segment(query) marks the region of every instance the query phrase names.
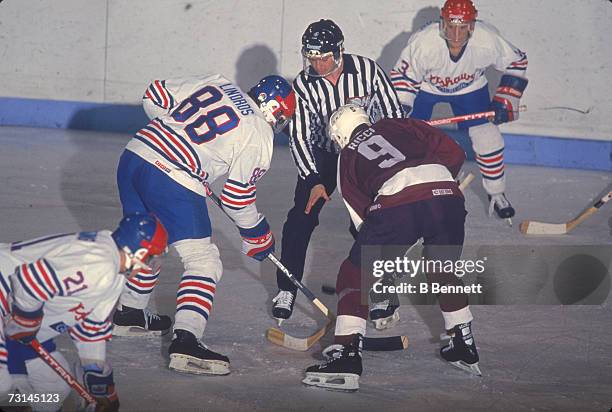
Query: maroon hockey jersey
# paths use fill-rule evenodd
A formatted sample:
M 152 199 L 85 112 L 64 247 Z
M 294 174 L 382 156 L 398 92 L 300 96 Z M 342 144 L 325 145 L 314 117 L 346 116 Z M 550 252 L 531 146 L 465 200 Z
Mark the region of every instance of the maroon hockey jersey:
M 419 120 L 413 119 L 383 119 L 370 127 L 362 126 L 340 153 L 338 168 L 338 179 L 340 191 L 356 226 L 359 227 L 369 211 L 441 196 L 463 196 L 457 185 L 455 179 L 465 159 L 465 152 L 445 133 Z

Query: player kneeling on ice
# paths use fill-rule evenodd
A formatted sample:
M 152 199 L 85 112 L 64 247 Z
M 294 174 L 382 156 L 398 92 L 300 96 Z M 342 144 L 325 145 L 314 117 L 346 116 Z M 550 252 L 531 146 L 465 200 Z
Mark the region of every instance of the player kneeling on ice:
M 230 373 L 228 357 L 211 350 L 201 343 L 213 303 L 217 285 L 222 275 L 222 264 L 217 246 L 211 242 L 212 229 L 206 202 L 206 186 L 227 174 L 220 198 L 224 209 L 236 224 L 243 239 L 243 253 L 260 261 L 273 251 L 275 242 L 267 221 L 256 208 L 256 183 L 269 168 L 273 150 L 274 132 L 282 130 L 288 123 L 295 109 L 295 96 L 290 84 L 281 77 L 273 75 L 265 77 L 247 93 L 220 74 L 186 79 L 154 81 L 145 92 L 143 106 L 151 120 L 147 126 L 137 132 L 128 144 L 118 164 L 117 181 L 124 214 L 136 211 L 153 211 L 168 230 L 169 241 L 181 258 L 184 268 L 177 294 L 173 341 L 169 348 L 169 368 L 186 373 L 224 375 Z M 142 333 L 161 331 L 170 327 L 170 317 L 159 316 L 151 322 L 146 321 L 146 307 L 158 275 L 149 271 L 140 274 L 126 284 L 125 293 L 120 297 L 121 309 L 114 317 L 114 323 Z
M 63 379 L 40 358 L 30 344 L 35 338 L 65 369 L 69 370 L 66 359 L 57 349 L 53 338 L 67 331 L 77 348 L 80 360 L 75 367 L 75 376 L 97 401 L 99 410 L 118 411 L 119 401 L 115 389 L 111 365 L 106 360 L 106 341 L 110 339 L 112 326 L 110 315 L 116 304 L 126 279 L 118 273 L 130 276 L 148 265 L 152 257 L 164 253 L 167 248 L 167 232 L 156 217 L 146 214 L 132 214 L 123 218 L 114 233 L 107 230 L 54 235 L 32 240 L 0 245 L 0 309 L 5 323 L 0 322 L 0 401 L 7 401 L 8 394 L 19 391 L 35 410 L 60 410 L 71 388 Z
M 455 179 L 465 159 L 465 153 L 454 141 L 441 131 L 418 120 L 408 119 L 383 119 L 371 126 L 366 112 L 357 105 L 350 104 L 340 107 L 330 118 L 329 135 L 341 149 L 338 166 L 340 191 L 352 219 L 359 232 L 346 260 L 340 266 L 335 292 L 339 295 L 334 344 L 322 352 L 328 358 L 325 363 L 309 367 L 306 371 L 305 384 L 336 390 L 355 391 L 359 386 L 358 381 L 362 371 L 361 344 L 366 331 L 367 303 L 361 300 L 362 272 L 371 286 L 374 280 L 371 269 L 362 268 L 362 247 L 386 245 L 406 245 L 406 249 L 423 237 L 425 259 L 455 260 L 460 257 L 464 236 L 465 209 L 463 196 Z M 478 354 L 471 331 L 472 318 L 466 294 L 440 294 L 438 297 L 446 328 L 452 336 L 449 344 L 441 349 L 441 358 L 461 368 L 480 375 Z M 427 273 L 427 281 L 446 285 L 462 285 L 461 279 L 451 273 Z

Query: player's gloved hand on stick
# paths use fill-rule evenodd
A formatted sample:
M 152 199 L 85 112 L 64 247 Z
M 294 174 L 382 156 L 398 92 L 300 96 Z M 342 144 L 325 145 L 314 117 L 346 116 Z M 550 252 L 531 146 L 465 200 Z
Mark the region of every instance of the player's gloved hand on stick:
M 275 240 L 268 223 L 263 215 L 258 224 L 251 228 L 238 228 L 241 236 L 242 236 L 242 252 L 247 255 L 259 261 L 263 261 L 269 254 L 274 252 L 275 248 Z
M 112 369 L 110 365 L 106 363 L 90 363 L 82 365 L 78 361 L 75 369 L 77 378 L 87 390 L 96 400 L 96 405 L 84 405 L 85 401 L 81 399 L 83 408 L 88 412 L 118 412 L 120 404 L 118 398 L 115 388 Z
M 21 309 L 15 304 L 13 303 L 10 316 L 4 328 L 4 334 L 10 339 L 16 340 L 25 345 L 29 345 L 34 340 L 39 329 L 40 329 L 43 316 L 43 312 L 42 307 L 37 310 L 29 312 Z
M 495 95 L 491 103 L 491 110 L 495 110 L 495 115 L 492 121 L 495 124 L 499 124 L 513 121 L 518 119 L 519 115 L 519 102 L 528 83 L 527 79 L 509 75 L 503 75 L 501 79 Z

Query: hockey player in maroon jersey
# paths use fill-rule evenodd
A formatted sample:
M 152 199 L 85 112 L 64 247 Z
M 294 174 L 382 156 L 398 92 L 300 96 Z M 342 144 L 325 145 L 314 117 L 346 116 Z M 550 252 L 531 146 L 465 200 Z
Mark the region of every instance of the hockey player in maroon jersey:
M 362 269 L 368 278 L 366 284 L 372 285 L 374 279 L 365 261 L 362 266 L 362 247 L 377 245 L 404 245 L 408 248 L 423 237 L 425 259 L 446 261 L 459 259 L 463 245 L 465 216 L 464 199 L 455 179 L 465 159 L 464 151 L 447 135 L 419 120 L 409 119 L 383 119 L 371 126 L 366 112 L 357 105 L 350 104 L 340 107 L 330 118 L 329 135 L 341 149 L 338 167 L 339 188 L 350 215 L 359 233 L 347 258 L 340 267 L 336 285 L 338 304 L 334 344 L 322 351 L 327 359 L 325 363 L 308 367 L 304 384 L 346 391 L 356 391 L 362 370 L 361 359 L 361 346 L 366 330 L 368 311 L 367 299 L 361 299 Z M 478 355 L 471 331 L 472 318 L 466 293 L 438 294 L 446 329 L 452 337 L 449 344 L 441 349 L 441 357 L 456 366 L 479 375 Z M 461 279 L 452 273 L 430 273 L 426 274 L 428 281 L 446 285 L 462 285 Z

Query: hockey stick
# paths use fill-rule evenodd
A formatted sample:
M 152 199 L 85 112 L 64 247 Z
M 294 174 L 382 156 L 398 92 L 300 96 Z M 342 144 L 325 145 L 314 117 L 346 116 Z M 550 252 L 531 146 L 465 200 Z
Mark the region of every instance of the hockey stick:
M 586 210 L 575 218 L 565 223 L 561 223 L 557 224 L 526 220 L 521 223 L 519 227 L 520 232 L 526 235 L 558 235 L 567 234 L 589 217 L 598 211 L 604 204 L 612 199 L 612 191 L 610 191 Z
M 37 339 L 34 339 L 30 344 L 32 348 L 36 351 L 42 360 L 52 369 L 70 386 L 84 399 L 90 404 L 97 404 L 96 400 L 63 366 L 43 347 Z
M 270 342 L 292 349 L 299 350 L 307 350 L 326 334 L 330 327 L 335 321 L 335 315 L 301 282 L 284 266 L 277 257 L 271 253 L 266 257 L 275 264 L 297 288 L 309 298 L 313 303 L 328 319 L 325 326 L 309 337 L 305 338 L 294 338 L 276 328 L 271 328 L 266 332 L 266 336 Z M 408 338 L 404 336 L 397 336 L 386 338 L 364 338 L 364 350 L 391 350 L 406 349 Z M 207 196 L 210 197 L 226 216 L 231 219 L 231 217 L 225 210 L 219 197 L 206 185 Z M 389 347 L 389 349 L 383 348 Z
M 426 123 L 432 126 L 437 126 L 450 124 L 457 123 L 464 121 L 474 120 L 491 117 L 495 117 L 495 111 L 491 110 L 492 111 L 488 111 L 470 114 L 450 117 L 447 118 L 437 119 L 426 121 Z M 518 110 L 519 112 L 528 110 L 526 105 L 521 105 Z

